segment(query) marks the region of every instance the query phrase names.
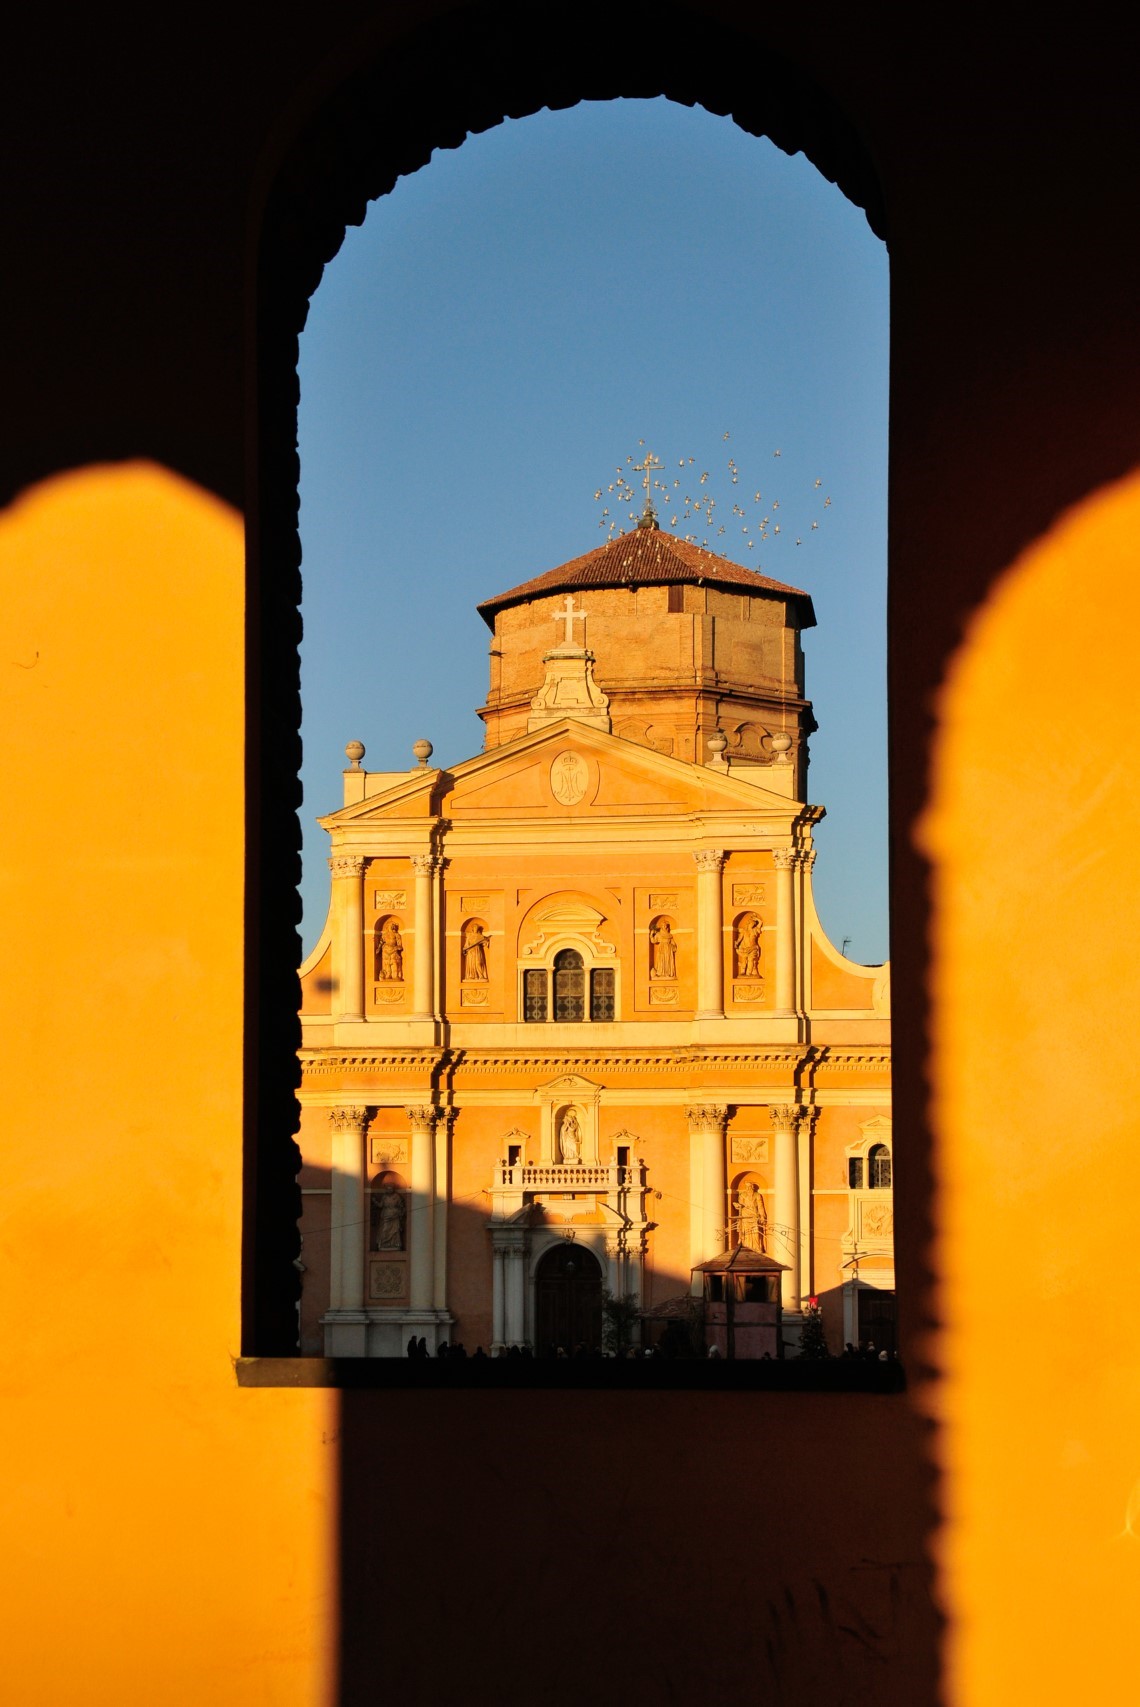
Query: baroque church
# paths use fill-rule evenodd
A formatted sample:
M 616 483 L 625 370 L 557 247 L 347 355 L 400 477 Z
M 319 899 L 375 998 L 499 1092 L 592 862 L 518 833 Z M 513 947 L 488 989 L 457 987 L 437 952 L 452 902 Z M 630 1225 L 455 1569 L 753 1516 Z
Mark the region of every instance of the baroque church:
M 604 1299 L 621 1301 L 636 1342 L 656 1343 L 682 1320 L 692 1348 L 742 1356 L 795 1355 L 808 1301 L 818 1301 L 831 1351 L 858 1340 L 894 1347 L 894 1304 L 889 969 L 851 963 L 826 938 L 812 901 L 813 831 L 824 809 L 807 801 L 808 739 L 816 726 L 806 694 L 800 632 L 816 623 L 809 595 L 661 531 L 649 506 L 634 530 L 479 605 L 492 637 L 483 753 L 449 769 L 432 767 L 430 742 L 416 742 L 413 769 L 368 771 L 361 743 L 348 744 L 342 805 L 319 821 L 330 836 L 331 902 L 323 936 L 301 970 L 302 1352 L 335 1356 L 402 1356 L 409 1340 L 545 1352 L 600 1344 Z

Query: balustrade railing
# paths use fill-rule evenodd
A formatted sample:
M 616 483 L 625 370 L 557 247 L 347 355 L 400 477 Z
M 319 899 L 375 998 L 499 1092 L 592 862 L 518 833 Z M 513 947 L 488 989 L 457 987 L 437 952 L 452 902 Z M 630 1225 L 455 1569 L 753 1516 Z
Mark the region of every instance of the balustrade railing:
M 596 1164 L 585 1162 L 572 1162 L 549 1164 L 501 1162 L 497 1163 L 497 1185 L 500 1189 L 526 1191 L 589 1191 L 610 1192 L 641 1189 L 644 1170 L 642 1165 Z

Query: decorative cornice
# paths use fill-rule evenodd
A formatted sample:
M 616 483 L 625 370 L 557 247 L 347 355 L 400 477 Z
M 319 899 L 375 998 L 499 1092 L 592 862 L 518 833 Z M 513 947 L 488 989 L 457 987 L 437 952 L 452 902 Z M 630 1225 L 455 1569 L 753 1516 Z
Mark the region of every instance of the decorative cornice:
M 802 1051 L 768 1051 L 742 1048 L 734 1051 L 714 1051 L 658 1053 L 643 1052 L 627 1055 L 558 1055 L 554 1054 L 465 1056 L 452 1066 L 456 1074 L 476 1074 L 493 1072 L 542 1073 L 547 1079 L 571 1072 L 595 1078 L 603 1074 L 615 1075 L 640 1071 L 684 1072 L 700 1068 L 769 1066 L 791 1076 L 804 1060 Z
M 860 1072 L 876 1072 L 889 1071 L 891 1064 L 891 1051 L 882 1047 L 874 1050 L 837 1050 L 829 1045 L 821 1054 L 815 1066 L 816 1077 L 830 1069 Z

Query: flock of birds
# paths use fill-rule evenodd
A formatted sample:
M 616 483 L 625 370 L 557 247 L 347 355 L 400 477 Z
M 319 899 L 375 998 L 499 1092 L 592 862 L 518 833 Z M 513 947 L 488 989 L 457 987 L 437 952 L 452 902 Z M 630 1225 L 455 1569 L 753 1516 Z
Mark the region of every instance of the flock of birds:
M 698 539 L 699 530 L 684 532 L 681 538 L 727 557 L 726 547 L 717 544 L 726 534 L 731 522 L 713 522 L 718 503 L 708 486 L 710 475 L 707 470 L 697 475 L 694 457 L 677 461 L 681 474 L 671 480 L 657 476 L 665 471 L 665 463 L 647 451 L 640 463 L 628 454 L 625 465 L 615 468 L 616 479 L 595 491 L 595 502 L 612 499 L 614 507 L 605 502 L 599 523 L 611 539 L 622 529 L 622 521 L 614 511 L 636 503 L 636 489 L 629 475 L 641 475 L 645 495 L 643 515 L 652 514 L 659 524 L 676 530 L 691 520 L 703 518 L 707 533 Z M 780 508 L 779 499 L 769 500 L 766 513 L 750 522 L 748 509 L 735 498 L 731 505 L 731 516 L 738 519 L 747 551 L 755 551 L 757 542 L 781 537 L 781 522 L 775 517 Z M 726 468 L 733 488 L 739 485 L 741 477 L 735 458 L 729 457 Z M 753 505 L 764 505 L 762 493 L 757 489 L 752 498 Z M 630 508 L 627 517 L 636 524 L 638 518 L 636 509 Z M 823 496 L 822 509 L 831 508 L 831 496 Z M 819 519 L 812 519 L 809 531 L 818 531 Z M 822 489 L 822 478 L 815 478 L 814 491 Z M 783 453 L 777 447 L 772 458 L 779 459 Z M 801 534 L 794 539 L 797 547 L 804 542 Z M 723 441 L 729 441 L 730 433 L 724 432 Z M 639 447 L 644 451 L 645 440 L 639 440 Z

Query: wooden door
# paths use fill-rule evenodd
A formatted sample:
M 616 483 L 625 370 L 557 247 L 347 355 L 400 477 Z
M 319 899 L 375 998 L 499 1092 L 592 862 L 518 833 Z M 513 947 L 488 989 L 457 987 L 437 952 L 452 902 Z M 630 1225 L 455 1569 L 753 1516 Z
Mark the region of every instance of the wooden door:
M 563 1242 L 547 1251 L 538 1264 L 535 1280 L 535 1347 L 539 1354 L 547 1354 L 561 1347 L 569 1357 L 580 1345 L 592 1351 L 601 1345 L 602 1276 L 600 1266 L 592 1253 L 573 1242 Z

